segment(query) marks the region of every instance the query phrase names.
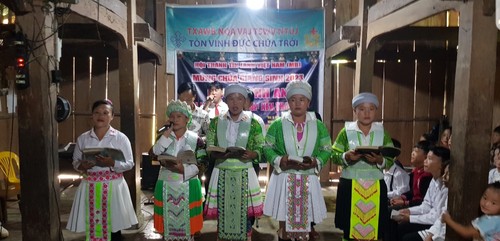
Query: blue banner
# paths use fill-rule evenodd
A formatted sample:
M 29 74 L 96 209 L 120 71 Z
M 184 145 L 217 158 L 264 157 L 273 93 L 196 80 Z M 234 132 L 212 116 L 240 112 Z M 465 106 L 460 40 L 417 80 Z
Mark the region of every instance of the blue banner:
M 175 6 L 166 6 L 166 34 L 167 58 L 172 61 L 167 61 L 167 72 L 173 73 L 173 64 L 176 51 L 195 51 L 265 53 L 282 53 L 298 51 L 316 51 L 324 49 L 324 9 L 288 9 L 284 10 L 272 9 L 253 10 L 239 5 L 230 6 L 226 5 L 220 6 Z
M 254 92 L 255 98 L 251 111 L 259 115 L 268 123 L 289 109 L 287 101 L 285 88 L 288 82 L 295 80 L 307 81 L 312 87 L 313 96 L 310 106 L 310 110 L 321 114 L 322 104 L 323 83 L 322 78 L 323 55 L 319 50 L 310 52 L 279 53 L 241 53 L 185 52 L 177 54 L 177 86 L 187 81 L 191 81 L 197 86 L 198 96 L 196 101 L 198 105 L 203 105 L 208 94 L 210 82 L 219 81 L 225 87 L 231 84 L 239 83 L 249 88 Z

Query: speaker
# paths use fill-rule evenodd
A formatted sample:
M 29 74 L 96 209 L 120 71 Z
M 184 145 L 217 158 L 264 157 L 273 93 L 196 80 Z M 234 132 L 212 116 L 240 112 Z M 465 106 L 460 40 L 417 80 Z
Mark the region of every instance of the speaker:
M 56 105 L 56 120 L 57 122 L 61 122 L 65 120 L 70 116 L 71 112 L 71 106 L 68 100 L 60 96 L 57 96 Z

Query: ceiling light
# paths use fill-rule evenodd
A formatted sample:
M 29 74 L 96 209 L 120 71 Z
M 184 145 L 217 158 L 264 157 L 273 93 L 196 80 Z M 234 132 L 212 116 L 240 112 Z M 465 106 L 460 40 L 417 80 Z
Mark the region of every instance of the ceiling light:
M 251 9 L 262 9 L 264 6 L 264 0 L 247 0 L 247 7 Z

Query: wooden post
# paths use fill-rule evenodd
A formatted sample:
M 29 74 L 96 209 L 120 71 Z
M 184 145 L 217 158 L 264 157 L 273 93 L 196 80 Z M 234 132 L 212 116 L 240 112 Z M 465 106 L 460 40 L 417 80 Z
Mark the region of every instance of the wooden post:
M 494 16 L 484 16 L 483 9 L 483 1 L 468 1 L 463 3 L 460 9 L 460 22 L 454 98 L 453 121 L 453 144 L 451 153 L 450 180 L 448 209 L 453 218 L 463 224 L 470 224 L 470 221 L 478 216 L 479 201 L 487 183 L 489 164 L 489 138 L 491 133 L 492 119 L 492 112 L 495 78 L 496 59 L 497 37 L 497 31 Z M 468 240 L 462 238 L 450 228 L 447 228 L 446 240 Z
M 356 65 L 354 88 L 355 94 L 362 92 L 372 92 L 372 80 L 374 65 L 375 48 L 367 41 L 368 17 L 368 8 L 377 2 L 374 0 L 360 0 L 359 9 L 359 25 L 361 28 L 360 36 L 360 40 L 357 44 Z
M 333 68 L 330 62 L 330 57 L 325 55 L 324 60 L 325 61 L 324 68 L 324 87 L 323 91 L 325 100 L 333 100 L 332 74 Z M 325 39 L 330 38 L 333 33 L 333 14 L 334 4 L 335 4 L 333 0 L 328 0 L 324 2 L 325 16 Z M 323 122 L 330 131 L 331 134 L 333 120 L 332 114 L 333 112 L 333 105 L 332 101 L 324 101 L 323 112 Z M 325 183 L 329 183 L 329 173 L 332 168 L 331 166 L 331 162 L 328 162 L 320 174 L 320 178 L 321 182 Z
M 139 119 L 138 96 L 137 92 L 138 88 L 138 59 L 137 46 L 134 39 L 134 24 L 136 21 L 136 0 L 127 0 L 127 44 L 118 48 L 119 52 L 120 106 L 120 122 L 121 130 L 129 139 L 131 143 L 134 157 L 135 165 L 133 169 L 124 173 L 124 175 L 129 187 L 132 200 L 137 215 L 141 223 L 142 217 L 139 188 L 140 180 L 140 165 L 142 156 L 139 146 L 139 142 L 135 138 L 141 135 L 138 134 Z
M 17 90 L 18 100 L 19 146 L 21 185 L 22 185 L 20 207 L 22 222 L 22 240 L 31 241 L 53 241 L 62 240 L 59 206 L 59 184 L 57 179 L 59 167 L 57 142 L 57 123 L 55 119 L 56 87 L 51 83 L 50 70 L 54 69 L 53 58 L 55 54 L 54 41 L 57 34 L 53 34 L 55 17 L 48 14 L 44 9 L 47 1 L 37 0 L 32 2 L 32 8 L 29 13 L 16 17 L 17 22 L 32 44 L 33 51 L 30 55 L 29 70 L 30 87 L 22 90 Z

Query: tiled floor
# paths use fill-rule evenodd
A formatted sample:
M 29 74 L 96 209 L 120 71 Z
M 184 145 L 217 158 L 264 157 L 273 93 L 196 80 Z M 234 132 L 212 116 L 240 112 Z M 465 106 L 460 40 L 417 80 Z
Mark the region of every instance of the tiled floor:
M 137 229 L 126 230 L 122 232 L 126 241 L 131 241 L 162 240 L 160 235 L 154 232 L 152 220 L 153 206 L 145 204 L 152 195 L 151 191 L 144 191 L 142 197 L 143 197 L 142 212 L 142 225 Z M 21 224 L 21 218 L 17 201 L 8 201 L 8 221 L 4 226 L 10 231 L 10 236 L 2 240 L 11 241 L 22 241 Z M 258 220 L 258 226 L 254 225 L 254 231 L 252 236 L 252 240 L 257 241 L 272 241 L 277 240 L 276 232 L 278 224 L 277 222 L 268 217 L 263 217 Z M 340 240 L 340 230 L 334 228 L 333 222 L 334 216 L 333 212 L 329 212 L 326 220 L 321 223 L 316 225 L 316 229 L 320 235 L 319 240 L 326 240 L 331 241 Z M 62 226 L 65 227 L 69 214 L 69 210 L 71 209 L 72 199 L 76 190 L 76 186 L 71 186 L 61 192 L 61 205 L 60 209 Z M 196 241 L 216 241 L 216 222 L 211 220 L 206 220 L 200 237 L 196 237 Z M 63 230 L 64 241 L 78 241 L 85 240 L 84 234 L 78 234 Z M 323 192 L 325 196 L 330 197 L 334 195 L 336 191 L 332 188 L 324 188 Z

